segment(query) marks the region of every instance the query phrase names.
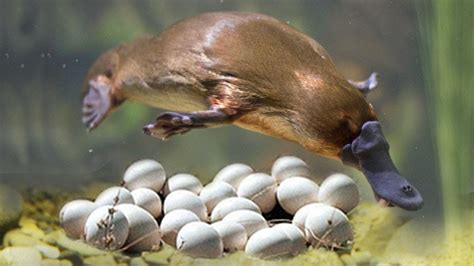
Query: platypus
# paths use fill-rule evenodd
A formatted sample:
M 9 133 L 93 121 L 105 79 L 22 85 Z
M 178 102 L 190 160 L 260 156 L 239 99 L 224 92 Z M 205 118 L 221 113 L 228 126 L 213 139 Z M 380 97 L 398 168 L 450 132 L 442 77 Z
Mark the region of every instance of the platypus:
M 378 200 L 410 211 L 420 209 L 424 203 L 420 194 L 397 170 L 389 156 L 389 146 L 383 134 L 374 109 L 367 101 L 365 95 L 377 86 L 377 76 L 373 73 L 367 80 L 358 82 L 345 79 L 338 71 L 327 51 L 314 40 L 286 23 L 262 14 L 235 12 L 212 12 L 185 19 L 171 26 L 157 36 L 145 36 L 121 45 L 106 52 L 97 59 L 88 73 L 83 91 L 82 121 L 90 129 L 96 128 L 109 114 L 127 100 L 138 101 L 154 107 L 170 110 L 159 115 L 155 122 L 144 127 L 145 134 L 164 139 L 198 128 L 215 127 L 230 124 L 297 143 L 314 153 L 341 161 L 362 171 L 367 178 Z

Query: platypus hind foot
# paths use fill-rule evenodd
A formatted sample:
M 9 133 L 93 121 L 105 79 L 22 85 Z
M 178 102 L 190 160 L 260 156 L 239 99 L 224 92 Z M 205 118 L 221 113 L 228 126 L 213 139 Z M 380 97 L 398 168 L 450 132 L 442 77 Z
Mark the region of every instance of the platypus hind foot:
M 179 134 L 183 134 L 197 128 L 204 128 L 214 126 L 216 126 L 230 122 L 231 116 L 217 109 L 212 109 L 210 110 L 193 112 L 189 113 L 166 112 L 158 116 L 154 124 L 146 125 L 143 129 L 144 133 L 161 139 L 165 140 L 174 135 Z
M 366 80 L 362 81 L 356 81 L 348 80 L 349 83 L 353 86 L 359 90 L 365 95 L 369 94 L 368 93 L 376 88 L 378 84 L 378 79 L 379 75 L 375 72 L 373 72 Z
M 376 198 L 388 202 L 386 203 L 408 210 L 419 210 L 423 205 L 423 200 L 421 195 L 415 187 L 399 174 L 392 161 L 389 154 L 389 146 L 382 132 L 379 122 L 374 121 L 370 121 L 363 124 L 360 135 L 354 139 L 350 146 L 344 146 L 341 157 L 344 163 L 359 168 L 364 174 L 368 180 L 374 192 Z

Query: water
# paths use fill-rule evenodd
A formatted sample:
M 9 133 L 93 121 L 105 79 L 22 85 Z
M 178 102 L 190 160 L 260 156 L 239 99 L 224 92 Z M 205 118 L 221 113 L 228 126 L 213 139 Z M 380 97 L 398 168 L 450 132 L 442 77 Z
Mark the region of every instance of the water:
M 289 154 L 301 157 L 322 177 L 334 172 L 344 172 L 354 177 L 362 192 L 362 199 L 374 203 L 370 189 L 363 175 L 335 161 L 316 156 L 293 143 L 275 139 L 232 126 L 194 131 L 164 142 L 142 134 L 142 126 L 153 121 L 161 111 L 136 103 L 128 103 L 117 111 L 97 129 L 88 133 L 81 122 L 81 89 L 89 67 L 100 54 L 120 43 L 147 33 L 159 33 L 167 26 L 183 18 L 209 11 L 237 10 L 263 13 L 285 21 L 315 39 L 326 48 L 343 75 L 349 79 L 363 80 L 374 70 L 381 75 L 379 88 L 367 98 L 375 108 L 391 147 L 391 153 L 397 167 L 421 192 L 426 200 L 423 210 L 413 213 L 391 209 L 391 215 L 416 220 L 418 224 L 442 228 L 442 196 L 433 128 L 430 122 L 431 109 L 423 69 L 422 39 L 415 3 L 407 1 L 231 1 L 225 0 L 203 1 L 13 1 L 0 0 L 0 179 L 3 184 L 16 188 L 28 197 L 28 191 L 55 188 L 63 192 L 76 191 L 78 187 L 94 187 L 96 183 L 118 184 L 125 169 L 132 161 L 142 158 L 155 158 L 164 165 L 168 173 L 189 172 L 198 176 L 204 183 L 209 181 L 221 167 L 234 162 L 247 163 L 260 171 L 268 171 L 273 161 L 278 155 Z M 393 262 L 393 257 L 374 247 L 367 241 L 366 251 Z M 388 237 L 382 245 L 387 246 Z M 396 229 L 399 225 L 389 224 Z

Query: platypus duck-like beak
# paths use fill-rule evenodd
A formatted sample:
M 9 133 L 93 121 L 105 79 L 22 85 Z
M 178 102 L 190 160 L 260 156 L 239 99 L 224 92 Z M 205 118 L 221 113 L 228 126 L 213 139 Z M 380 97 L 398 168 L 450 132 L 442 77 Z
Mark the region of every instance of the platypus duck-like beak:
M 344 146 L 342 151 L 341 158 L 344 164 L 350 165 L 359 169 L 364 173 L 372 188 L 377 199 L 407 210 L 417 210 L 423 207 L 423 199 L 418 190 L 399 174 L 393 163 L 389 154 L 389 145 L 382 132 L 379 122 L 375 121 L 370 121 L 363 124 L 360 135 L 351 143 Z

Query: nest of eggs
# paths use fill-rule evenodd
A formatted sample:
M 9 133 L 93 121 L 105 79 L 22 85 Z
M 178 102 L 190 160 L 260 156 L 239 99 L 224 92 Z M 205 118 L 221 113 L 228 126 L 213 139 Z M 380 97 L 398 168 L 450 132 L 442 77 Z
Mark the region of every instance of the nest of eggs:
M 210 258 L 241 250 L 252 256 L 267 259 L 297 255 L 311 246 L 338 249 L 348 248 L 353 238 L 353 231 L 346 214 L 359 204 L 359 193 L 355 182 L 344 174 L 334 174 L 328 177 L 319 185 L 312 181 L 310 168 L 302 159 L 291 156 L 277 158 L 272 167 L 271 174 L 257 173 L 249 166 L 244 164 L 232 164 L 225 167 L 218 172 L 213 181 L 205 186 L 195 176 L 188 174 L 177 174 L 167 179 L 163 166 L 154 160 L 146 159 L 135 162 L 124 172 L 123 185 L 109 188 L 100 193 L 94 202 L 86 200 L 75 200 L 66 204 L 60 211 L 60 222 L 69 237 L 82 240 L 96 247 L 108 250 L 119 250 L 131 252 L 154 251 L 159 250 L 163 242 L 192 257 Z

